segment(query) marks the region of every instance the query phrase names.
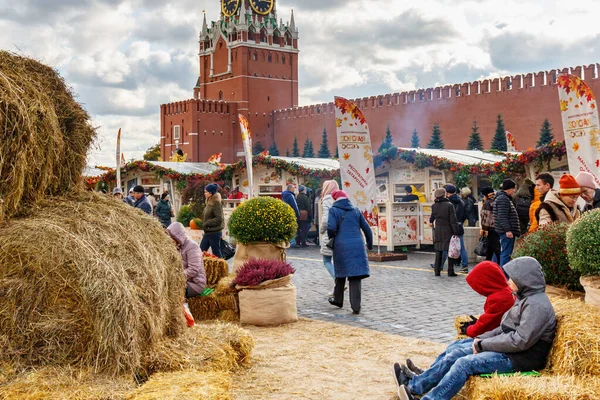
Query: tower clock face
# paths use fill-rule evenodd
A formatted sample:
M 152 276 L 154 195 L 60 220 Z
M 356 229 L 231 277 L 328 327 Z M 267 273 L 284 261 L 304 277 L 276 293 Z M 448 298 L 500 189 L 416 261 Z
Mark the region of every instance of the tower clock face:
M 272 10 L 273 9 L 275 0 L 250 0 L 250 3 L 252 8 L 256 13 L 261 15 L 265 15 L 269 14 Z
M 240 5 L 241 0 L 222 0 L 222 11 L 225 16 L 230 17 L 236 13 Z

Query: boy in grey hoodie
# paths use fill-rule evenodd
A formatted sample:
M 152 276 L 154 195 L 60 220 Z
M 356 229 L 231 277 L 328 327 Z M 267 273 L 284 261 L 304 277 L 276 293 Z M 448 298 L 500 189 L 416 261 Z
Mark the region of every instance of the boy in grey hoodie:
M 427 393 L 422 399 L 450 400 L 459 392 L 470 376 L 496 372 L 500 373 L 539 370 L 544 369 L 554 339 L 556 327 L 556 317 L 552 306 L 545 292 L 545 279 L 540 264 L 532 257 L 520 257 L 505 265 L 504 269 L 510 278 L 508 284 L 515 291 L 518 298 L 514 306 L 505 313 L 500 326 L 473 339 L 465 339 L 454 342 L 436 360 L 427 371 L 420 371 L 408 360 L 406 366 L 395 363 L 393 371 L 400 399 L 405 400 L 414 399 L 413 395 L 421 395 Z

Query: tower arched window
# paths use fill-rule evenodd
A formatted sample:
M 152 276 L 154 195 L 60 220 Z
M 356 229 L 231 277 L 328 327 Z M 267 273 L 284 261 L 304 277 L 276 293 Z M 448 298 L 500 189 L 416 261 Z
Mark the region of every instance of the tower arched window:
M 260 42 L 262 43 L 266 43 L 267 41 L 267 32 L 265 28 L 262 28 L 260 34 Z
M 288 46 L 292 46 L 292 36 L 290 32 L 289 31 L 285 33 L 286 45 Z
M 280 34 L 278 30 L 275 30 L 273 34 L 273 43 L 279 45 L 281 44 L 281 39 Z
M 219 91 L 219 100 L 223 100 L 223 92 L 221 91 Z
M 268 62 L 272 62 L 272 56 L 270 52 L 268 55 Z
M 250 27 L 248 33 L 248 41 L 251 42 L 255 42 L 256 40 L 256 33 L 254 27 Z

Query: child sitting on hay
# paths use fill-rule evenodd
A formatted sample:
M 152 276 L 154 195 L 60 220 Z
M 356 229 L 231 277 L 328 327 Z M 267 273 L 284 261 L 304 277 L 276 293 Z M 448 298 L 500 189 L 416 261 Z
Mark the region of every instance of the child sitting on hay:
M 510 310 L 505 314 L 499 327 L 472 339 L 465 339 L 454 342 L 438 357 L 430 368 L 419 375 L 409 368 L 416 369 L 409 359 L 406 366 L 394 363 L 393 369 L 394 379 L 398 387 L 398 397 L 403 400 L 415 399 L 413 395 L 421 395 L 427 393 L 422 399 L 450 400 L 459 392 L 470 376 L 481 374 L 518 372 L 544 369 L 554 339 L 556 328 L 556 319 L 554 310 L 545 291 L 545 279 L 540 265 L 533 257 L 522 257 L 505 264 L 504 269 L 510 279 L 508 284 L 516 292 L 518 299 Z
M 515 301 L 512 291 L 507 282 L 504 273 L 498 264 L 490 261 L 485 261 L 478 264 L 469 274 L 466 278 L 466 280 L 470 287 L 479 294 L 486 297 L 486 301 L 484 305 L 484 313 L 477 319 L 471 315 L 471 321 L 467 321 L 460 323 L 460 334 L 468 336 L 472 338 L 494 329 L 500 325 L 503 315 L 513 306 Z

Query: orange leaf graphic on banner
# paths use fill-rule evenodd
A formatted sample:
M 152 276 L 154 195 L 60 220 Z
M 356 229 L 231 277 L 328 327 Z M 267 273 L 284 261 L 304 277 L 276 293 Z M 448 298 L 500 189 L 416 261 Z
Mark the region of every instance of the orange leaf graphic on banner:
M 342 120 L 338 118 L 336 118 L 336 127 L 341 127 L 342 125 Z
M 346 152 L 343 156 L 344 160 L 348 160 L 350 157 L 351 156 L 347 153 Z
M 579 150 L 580 146 L 578 142 L 575 142 L 572 147 L 574 152 L 577 152 Z
M 560 102 L 560 106 L 561 112 L 564 112 L 568 110 L 568 101 L 564 100 L 561 100 Z
M 364 116 L 358 107 L 352 102 L 342 98 L 336 97 L 335 100 L 335 106 L 344 114 L 350 114 L 353 119 L 358 120 L 361 124 L 365 124 L 366 120 Z
M 350 182 L 344 182 L 344 186 L 346 187 L 350 187 L 351 186 Z
M 584 81 L 575 76 L 569 75 L 560 75 L 557 80 L 557 85 L 561 88 L 565 90 L 568 95 L 573 91 L 578 98 L 585 98 L 588 103 L 594 100 L 594 96 L 591 90 Z

